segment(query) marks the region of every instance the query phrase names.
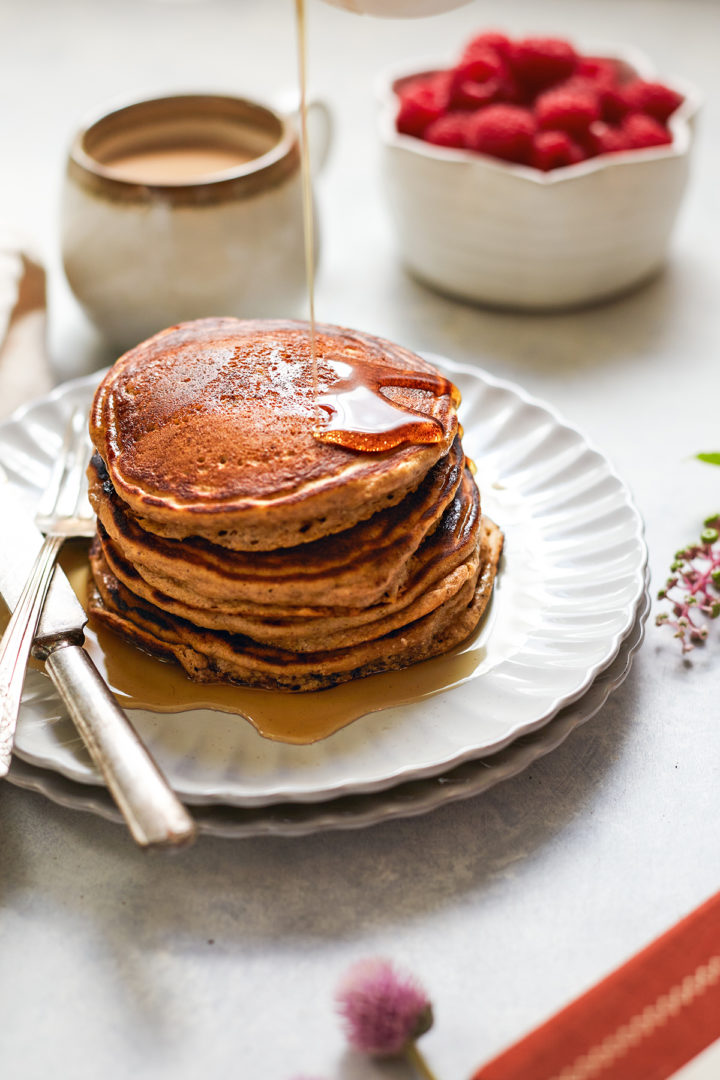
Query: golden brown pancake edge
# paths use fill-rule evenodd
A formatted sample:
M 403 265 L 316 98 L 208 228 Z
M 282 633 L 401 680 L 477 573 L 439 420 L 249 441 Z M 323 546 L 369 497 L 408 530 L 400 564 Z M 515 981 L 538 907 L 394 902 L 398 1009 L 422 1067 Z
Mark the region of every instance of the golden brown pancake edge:
M 198 320 L 172 327 L 132 349 L 117 361 L 98 387 L 91 411 L 90 433 L 117 493 L 147 529 L 169 537 L 196 535 L 238 550 L 266 550 L 289 547 L 340 531 L 397 502 L 417 487 L 432 465 L 448 452 L 457 431 L 456 408 L 449 394 L 438 396 L 416 389 L 394 388 L 385 395 L 396 403 L 432 417 L 442 425 L 443 441 L 432 444 L 405 444 L 380 454 L 354 451 L 313 438 L 314 396 L 307 324 L 284 320 L 242 320 L 226 318 Z M 352 354 L 357 365 L 380 365 L 391 371 L 436 373 L 433 366 L 398 345 L 360 332 L 319 324 L 316 335 L 320 391 L 335 377 L 328 365 L 331 359 Z
M 179 662 L 193 680 L 203 682 L 220 681 L 294 692 L 321 689 L 382 671 L 398 669 L 441 654 L 458 645 L 476 629 L 490 599 L 502 549 L 502 533 L 488 518 L 483 519 L 481 559 L 476 576 L 468 581 L 450 601 L 410 625 L 363 645 L 303 655 L 266 646 L 248 639 L 213 631 L 203 631 L 158 609 L 135 596 L 113 576 L 96 551 L 93 560 L 94 585 L 88 602 L 93 619 L 154 655 Z

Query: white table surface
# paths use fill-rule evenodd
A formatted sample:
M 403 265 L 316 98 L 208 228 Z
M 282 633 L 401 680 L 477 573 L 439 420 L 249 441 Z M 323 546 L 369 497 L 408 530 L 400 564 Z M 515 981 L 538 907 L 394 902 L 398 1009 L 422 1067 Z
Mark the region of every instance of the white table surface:
M 0 788 L 0 1073 L 6 1080 L 128 1078 L 290 1080 L 299 1074 L 348 1080 L 410 1077 L 404 1066 L 370 1065 L 345 1050 L 330 998 L 346 965 L 365 955 L 384 954 L 418 972 L 430 990 L 438 1019 L 422 1044 L 439 1077 L 458 1079 L 576 995 L 720 887 L 718 661 L 720 630 L 685 663 L 670 635 L 651 626 L 630 677 L 596 718 L 528 772 L 480 797 L 411 821 L 303 839 L 234 842 L 206 839 L 178 858 L 140 856 L 120 828 L 4 784 Z M 484 366 L 547 399 L 604 448 L 633 489 L 645 518 L 655 583 L 663 581 L 673 550 L 695 536 L 703 517 L 720 506 L 720 473 L 691 460 L 698 449 L 720 449 L 719 247 L 720 6 L 710 0 L 508 0 L 496 5 L 480 0 L 454 13 L 410 24 L 358 19 L 310 0 L 311 69 L 314 86 L 334 103 L 337 143 L 319 191 L 324 247 L 318 294 L 318 315 Z M 696 81 L 707 93 L 694 174 L 666 273 L 636 294 L 595 310 L 543 317 L 491 313 L 442 299 L 407 278 L 395 258 L 377 179 L 372 80 L 382 65 L 414 56 L 450 55 L 472 30 L 493 24 L 635 43 L 652 55 L 660 70 Z M 56 211 L 65 144 L 80 117 L 114 98 L 187 87 L 231 89 L 262 97 L 294 83 L 292 0 L 232 0 L 181 4 L 128 0 L 4 0 L 0 6 L 0 214 L 36 237 L 48 261 L 52 285 L 52 349 L 58 379 L 106 361 L 65 288 L 58 269 Z

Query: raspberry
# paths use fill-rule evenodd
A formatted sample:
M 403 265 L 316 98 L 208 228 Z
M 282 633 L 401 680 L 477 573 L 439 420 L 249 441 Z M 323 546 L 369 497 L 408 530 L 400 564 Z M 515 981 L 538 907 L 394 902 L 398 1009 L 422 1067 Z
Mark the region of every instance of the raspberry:
M 468 80 L 483 82 L 491 78 L 501 77 L 505 72 L 505 66 L 497 54 L 488 49 L 478 51 L 462 60 L 453 70 L 453 78 L 459 82 Z
M 585 78 L 599 86 L 612 86 L 617 83 L 619 75 L 618 67 L 614 60 L 601 57 L 591 57 L 580 57 L 575 73 L 579 77 Z
M 505 66 L 496 54 L 487 50 L 476 52 L 474 57 L 458 64 L 450 73 L 450 102 L 453 108 L 476 109 L 498 98 L 500 91 L 500 79 L 505 73 Z
M 609 125 L 601 121 L 596 121 L 590 127 L 588 134 L 588 148 L 595 154 L 605 154 L 625 151 L 631 148 L 630 142 L 626 133 L 620 129 Z
M 525 84 L 521 83 L 509 69 L 507 73 L 501 81 L 499 100 L 508 103 L 516 104 L 530 107 L 535 95 L 534 91 Z
M 429 82 L 433 88 L 439 102 L 445 111 L 450 108 L 450 93 L 452 85 L 452 71 L 441 71 L 429 77 Z
M 475 36 L 471 39 L 466 46 L 463 52 L 463 60 L 470 57 L 477 52 L 483 52 L 490 50 L 494 52 L 499 56 L 505 58 L 509 55 L 512 45 L 510 40 L 504 33 L 493 31 L 488 31 Z
M 396 119 L 397 130 L 401 133 L 421 137 L 427 126 L 443 114 L 447 101 L 446 83 L 437 77 L 433 77 L 426 79 L 420 79 L 403 88 L 399 93 L 400 103 Z
M 539 127 L 546 130 L 562 130 L 573 136 L 584 135 L 592 122 L 599 119 L 601 114 L 597 94 L 592 91 L 589 86 L 561 86 L 545 92 L 538 97 L 535 103 L 535 113 Z
M 625 86 L 602 86 L 599 91 L 602 119 L 610 123 L 618 123 L 632 110 L 627 98 Z
M 637 149 L 653 147 L 672 143 L 672 136 L 663 125 L 653 118 L 641 113 L 631 113 L 623 122 L 621 129 L 628 141 L 630 148 Z
M 431 123 L 425 131 L 424 140 L 435 145 L 456 148 L 465 148 L 469 116 L 463 113 L 448 113 Z
M 584 159 L 585 155 L 581 147 L 571 139 L 565 131 L 542 131 L 535 136 L 533 147 L 531 162 L 533 166 L 544 171 L 577 163 Z
M 682 103 L 684 99 L 682 95 L 663 84 L 648 82 L 638 79 L 627 84 L 624 89 L 625 95 L 631 110 L 645 113 L 661 123 L 665 123 L 669 117 Z
M 511 46 L 510 61 L 513 71 L 521 81 L 537 88 L 546 87 L 564 80 L 574 73 L 578 60 L 578 56 L 571 44 L 563 39 L 545 38 L 527 38 Z
M 467 133 L 467 145 L 476 150 L 504 160 L 520 163 L 528 163 L 531 154 L 533 138 L 536 126 L 533 116 L 529 110 L 513 105 L 495 104 L 479 111 L 469 119 Z
M 602 98 L 606 91 L 614 89 L 614 87 L 607 86 L 603 83 L 599 83 L 592 78 L 586 75 L 576 74 L 569 79 L 551 89 L 556 90 L 577 91 L 589 96 L 598 102 L 599 107 L 601 107 Z
M 490 79 L 484 82 L 476 82 L 467 80 L 454 86 L 451 95 L 451 104 L 454 109 L 476 110 L 495 101 L 500 101 L 503 97 L 503 84 L 497 79 Z

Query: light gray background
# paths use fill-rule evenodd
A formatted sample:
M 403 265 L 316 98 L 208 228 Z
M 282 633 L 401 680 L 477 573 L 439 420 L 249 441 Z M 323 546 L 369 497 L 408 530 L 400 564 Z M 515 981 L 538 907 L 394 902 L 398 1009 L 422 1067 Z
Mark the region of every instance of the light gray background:
M 35 794 L 0 786 L 0 1074 L 9 1080 L 237 1077 L 288 1080 L 300 1073 L 350 1080 L 407 1077 L 404 1067 L 368 1065 L 345 1051 L 330 999 L 338 978 L 350 961 L 369 954 L 385 954 L 417 971 L 431 991 L 438 1022 L 422 1043 L 440 1078 L 467 1078 L 474 1067 L 573 997 L 718 888 L 720 883 L 718 754 L 720 746 L 717 670 L 720 626 L 707 647 L 685 664 L 670 636 L 651 627 L 631 676 L 598 717 L 530 771 L 479 798 L 412 821 L 306 839 L 239 842 L 207 840 L 175 859 L 141 857 L 119 827 L 56 807 Z M 634 490 L 646 520 L 654 581 L 663 581 L 673 550 L 696 534 L 701 519 L 720 505 L 720 473 L 690 460 L 696 449 L 720 449 L 718 351 L 718 167 L 720 6 L 710 0 L 478 1 L 454 13 L 412 24 L 359 20 L 310 0 L 311 71 L 314 87 L 332 101 L 338 123 L 335 152 L 318 191 L 325 245 L 318 290 L 318 316 L 481 365 L 548 399 L 605 450 Z M 490 25 L 629 42 L 645 48 L 661 71 L 694 80 L 707 95 L 692 183 L 667 272 L 637 294 L 596 310 L 544 318 L 491 313 L 446 301 L 409 280 L 396 262 L 376 171 L 373 78 L 382 65 L 417 56 L 450 56 L 471 31 Z M 113 98 L 181 88 L 225 88 L 262 97 L 293 84 L 295 68 L 292 0 L 248 0 L 179 4 L 131 0 L 5 0 L 0 9 L 0 217 L 34 234 L 48 258 L 53 283 L 52 344 L 58 376 L 80 373 L 105 359 L 67 293 L 57 270 L 57 200 L 65 146 L 78 120 Z

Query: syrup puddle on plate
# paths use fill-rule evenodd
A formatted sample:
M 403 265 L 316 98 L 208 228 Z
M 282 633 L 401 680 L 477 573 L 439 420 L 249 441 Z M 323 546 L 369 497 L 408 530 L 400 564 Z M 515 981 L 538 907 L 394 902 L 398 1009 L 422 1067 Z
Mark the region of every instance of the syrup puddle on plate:
M 473 645 L 478 633 L 452 652 L 401 670 L 371 676 L 325 690 L 303 693 L 285 693 L 221 684 L 195 683 L 188 679 L 180 666 L 158 660 L 104 628 L 90 624 L 86 628 L 86 649 L 123 708 L 165 713 L 210 709 L 237 715 L 249 721 L 263 737 L 276 741 L 300 745 L 310 744 L 328 737 L 360 717 L 380 710 L 414 703 L 442 692 L 472 676 L 486 657 L 485 646 Z M 65 544 L 59 560 L 81 602 L 85 604 L 90 573 L 86 541 L 72 541 Z M 6 608 L 0 615 L 0 630 L 4 627 L 8 617 Z

